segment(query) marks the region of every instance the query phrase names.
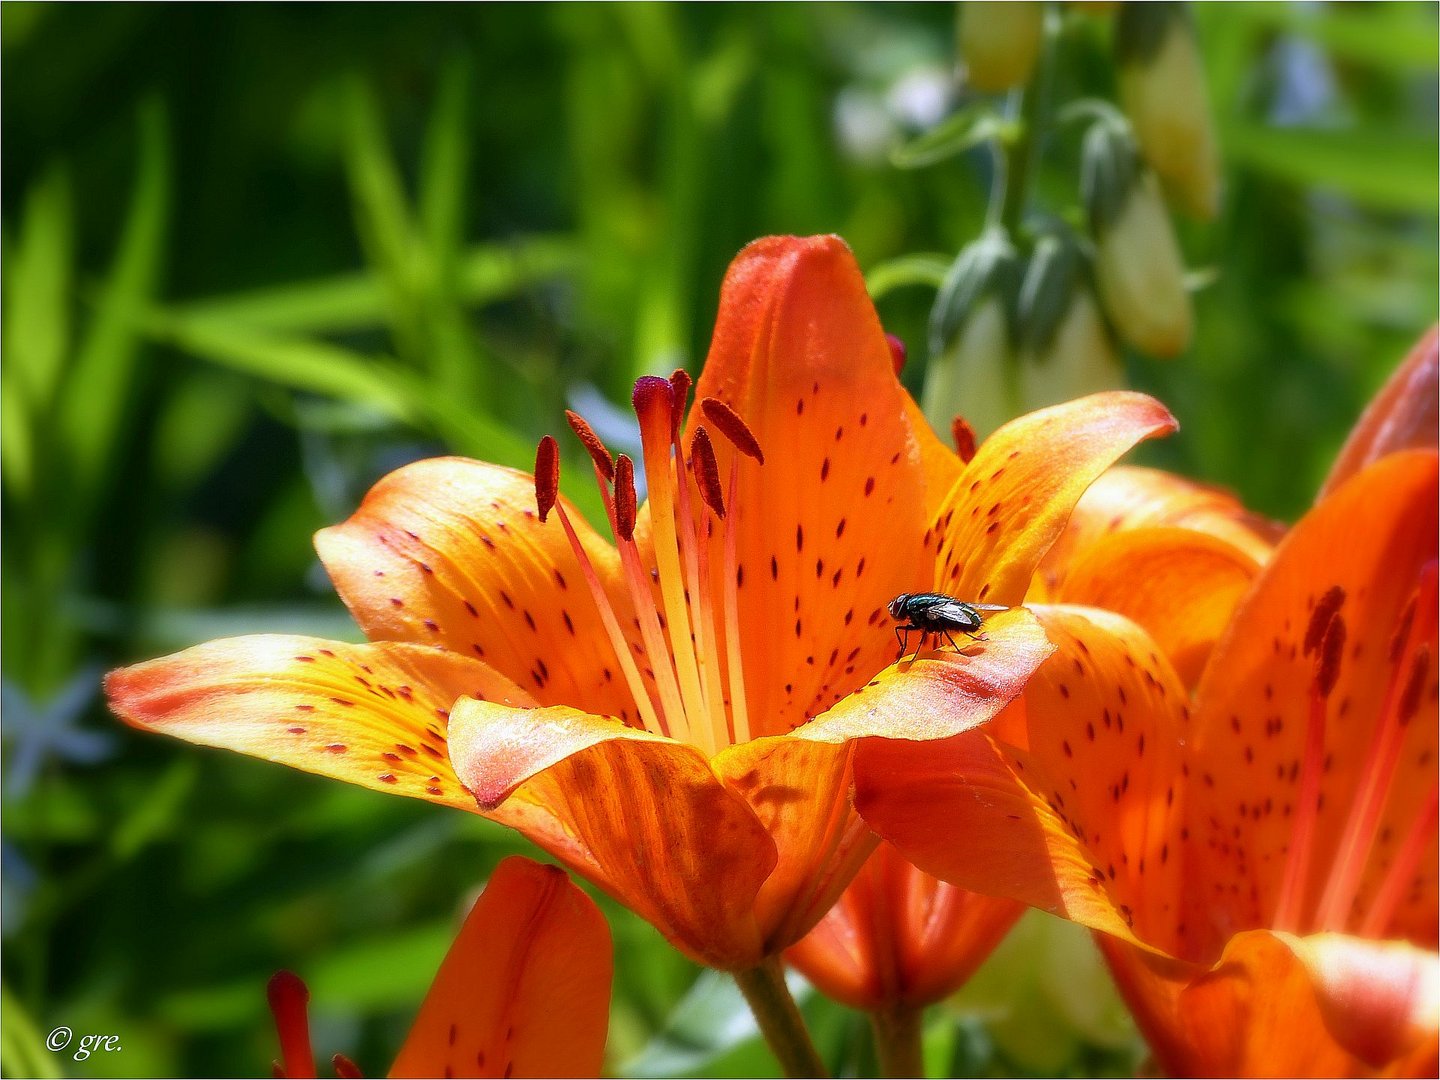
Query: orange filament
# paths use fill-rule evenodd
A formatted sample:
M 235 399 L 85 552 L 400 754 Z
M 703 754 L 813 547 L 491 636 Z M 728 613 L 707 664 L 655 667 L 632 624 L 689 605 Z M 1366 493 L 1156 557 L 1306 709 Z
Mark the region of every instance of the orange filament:
M 542 440 L 537 455 L 536 484 L 537 508 L 541 522 L 546 521 L 548 509 L 555 509 L 591 594 L 629 689 L 638 709 L 642 726 L 655 733 L 668 734 L 639 673 L 612 606 L 562 504 L 557 499 L 559 476 L 558 450 L 552 437 L 547 435 Z M 607 498 L 607 511 L 614 521 L 613 501 Z M 597 458 L 597 478 L 601 475 Z M 545 449 L 548 440 L 551 450 Z
M 1386 935 L 1394 915 L 1407 890 L 1412 887 L 1422 857 L 1437 828 L 1437 806 L 1440 802 L 1440 790 L 1433 784 L 1423 807 L 1413 823 L 1383 880 L 1360 928 L 1361 937 L 1377 939 Z
M 687 461 L 681 439 L 682 417 L 692 380 L 682 369 L 668 379 L 645 377 L 636 382 L 633 401 L 640 424 L 646 472 L 650 485 L 650 527 L 656 568 L 646 571 L 635 537 L 638 514 L 634 461 L 625 455 L 613 456 L 582 417 L 567 412 L 568 422 L 592 459 L 647 656 L 653 666 L 654 693 L 648 691 L 605 591 L 558 499 L 558 452 L 544 441 L 537 454 L 537 507 L 557 510 L 648 730 L 693 743 L 709 753 L 750 738 L 744 691 L 738 616 L 738 561 L 733 509 L 738 483 L 738 457 L 732 459 L 728 503 L 721 493 L 718 464 L 710 432 L 698 426 Z M 714 425 L 741 451 L 763 462 L 760 446 L 744 422 L 724 404 L 709 398 L 701 406 Z M 715 524 L 695 502 L 697 492 L 701 505 L 725 523 L 724 649 L 720 645 L 713 591 L 710 544 Z
M 1436 565 L 1433 561 L 1422 570 L 1420 584 L 1405 611 L 1390 648 L 1391 672 L 1377 723 L 1332 871 L 1319 911 L 1318 922 L 1321 929 L 1344 930 L 1370 856 L 1400 760 L 1406 728 L 1415 714 L 1432 661 L 1432 643 L 1436 630 Z
M 688 739 L 688 726 L 680 692 L 647 574 L 642 566 L 634 535 L 636 493 L 634 483 L 633 461 L 626 455 L 619 455 L 616 466 L 616 542 L 647 654 L 650 658 L 659 695 L 664 733 L 678 739 Z
M 267 1000 L 275 1022 L 281 1050 L 281 1062 L 277 1067 L 281 1076 L 289 1078 L 315 1078 L 317 1074 L 310 1039 L 307 1010 L 309 995 L 308 989 L 302 980 L 292 972 L 281 970 L 274 974 L 267 985 Z
M 1328 627 L 1325 631 L 1310 692 L 1310 706 L 1300 776 L 1300 789 L 1293 822 L 1291 841 L 1272 926 L 1280 931 L 1299 932 L 1319 805 L 1321 776 L 1323 767 L 1327 702 L 1338 678 L 1346 634 L 1344 619 L 1332 608 Z
M 653 546 L 658 572 L 661 597 L 668 625 L 670 647 L 681 692 L 687 728 L 707 715 L 684 583 L 676 518 L 678 495 L 670 464 L 674 419 L 673 387 L 668 380 L 651 376 L 636 380 L 633 401 L 640 423 L 643 454 L 648 484 Z

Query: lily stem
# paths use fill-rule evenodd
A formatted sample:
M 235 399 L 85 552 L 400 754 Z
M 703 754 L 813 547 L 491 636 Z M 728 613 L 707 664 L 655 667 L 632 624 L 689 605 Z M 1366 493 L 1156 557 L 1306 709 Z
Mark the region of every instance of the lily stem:
M 881 1076 L 888 1078 L 921 1078 L 925 1077 L 922 1047 L 922 1029 L 923 1009 L 911 1006 L 898 1005 L 888 1009 L 878 1010 L 870 1013 Z
M 825 1067 L 814 1046 L 803 1019 L 785 982 L 783 970 L 778 957 L 769 957 L 753 968 L 732 973 L 736 982 L 750 1007 L 767 1042 L 787 1077 L 827 1077 Z

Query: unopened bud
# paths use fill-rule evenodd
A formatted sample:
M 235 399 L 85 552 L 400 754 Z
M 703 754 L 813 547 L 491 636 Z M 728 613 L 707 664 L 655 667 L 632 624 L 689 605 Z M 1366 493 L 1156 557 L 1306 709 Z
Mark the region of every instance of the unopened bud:
M 1117 18 L 1116 43 L 1120 103 L 1132 122 L 1141 151 L 1177 202 L 1188 214 L 1208 220 L 1218 211 L 1220 183 L 1219 162 L 1205 76 L 1190 14 L 1182 2 L 1126 3 Z
M 1018 412 L 1013 375 L 1013 327 L 1020 282 L 1020 265 L 1016 252 L 1002 229 L 988 231 L 961 252 L 943 282 L 930 317 L 929 336 L 930 357 L 926 372 L 923 400 L 925 414 L 936 431 L 945 431 L 956 413 L 966 415 L 978 435 L 986 435 Z
M 1094 124 L 1085 136 L 1083 156 L 1082 190 L 1096 250 L 1095 275 L 1103 306 L 1122 337 L 1139 350 L 1162 359 L 1179 355 L 1189 344 L 1193 330 L 1191 304 L 1185 287 L 1183 259 L 1154 175 L 1139 158 L 1133 138 L 1123 126 L 1107 118 Z
M 965 66 L 967 84 L 974 89 L 993 92 L 1006 90 L 1028 83 L 1039 54 L 1043 36 L 1044 4 L 1026 0 L 1008 3 L 989 0 L 968 0 L 960 5 L 958 36 L 960 54 Z
M 1029 411 L 1123 385 L 1123 375 L 1117 350 L 1096 302 L 1082 254 L 1071 236 L 1051 233 L 1038 240 L 1026 272 L 1019 303 L 1020 343 L 1018 353 L 1022 407 Z

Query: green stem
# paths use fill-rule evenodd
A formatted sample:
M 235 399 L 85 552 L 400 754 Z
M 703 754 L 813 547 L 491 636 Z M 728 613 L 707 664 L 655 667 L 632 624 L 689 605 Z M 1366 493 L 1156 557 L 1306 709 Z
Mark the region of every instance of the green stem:
M 870 1013 L 881 1076 L 888 1078 L 925 1077 L 922 1047 L 922 1029 L 923 1009 L 911 1006 L 897 1005 L 891 1008 Z
M 1017 237 L 1028 199 L 1031 180 L 1041 138 L 1048 129 L 1048 109 L 1059 27 L 1058 21 L 1051 12 L 1045 20 L 1041 53 L 1029 86 L 1015 88 L 1007 97 L 1005 113 L 1007 134 L 994 141 L 994 182 L 987 211 L 987 225 L 1002 225 L 1013 239 Z
M 785 983 L 783 970 L 778 957 L 770 957 L 754 968 L 732 973 L 735 980 L 751 1009 L 767 1042 L 787 1077 L 824 1077 L 828 1074 L 811 1040 L 803 1019 Z

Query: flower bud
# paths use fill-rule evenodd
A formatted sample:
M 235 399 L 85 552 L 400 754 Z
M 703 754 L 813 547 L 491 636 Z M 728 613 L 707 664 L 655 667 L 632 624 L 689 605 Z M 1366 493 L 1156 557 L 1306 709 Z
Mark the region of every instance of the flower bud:
M 1021 404 L 1025 412 L 1123 385 L 1123 373 L 1119 356 L 1089 282 L 1084 258 L 1072 236 L 1056 233 L 1039 238 L 1028 265 L 1019 298 L 1019 343 L 1018 350 Z
M 1160 177 L 1178 205 L 1197 218 L 1211 219 L 1218 211 L 1220 183 L 1219 162 L 1204 73 L 1189 11 L 1183 2 L 1132 3 L 1125 3 L 1117 20 L 1116 45 L 1120 102 L 1131 121 L 1144 157 Z
M 1020 265 L 1015 251 L 1003 229 L 992 229 L 962 250 L 947 274 L 931 313 L 929 332 L 930 361 L 927 367 L 923 398 L 925 414 L 937 432 L 947 431 L 955 414 L 963 415 L 982 437 L 1015 415 L 1017 408 L 1013 370 L 1014 313 L 1020 281 Z
M 1177 356 L 1189 345 L 1193 328 L 1190 299 L 1185 287 L 1183 259 L 1154 174 L 1139 159 L 1133 136 L 1121 125 L 1109 119 L 1096 122 L 1086 134 L 1083 151 L 1082 193 L 1096 250 L 1095 276 L 1103 306 L 1123 339 L 1144 353 L 1163 358 Z
M 993 92 L 1006 90 L 1027 83 L 1037 60 L 1043 36 L 1044 4 L 1037 2 L 994 2 L 990 0 L 969 0 L 960 6 L 958 35 L 960 54 L 965 66 L 967 83 L 974 89 Z

